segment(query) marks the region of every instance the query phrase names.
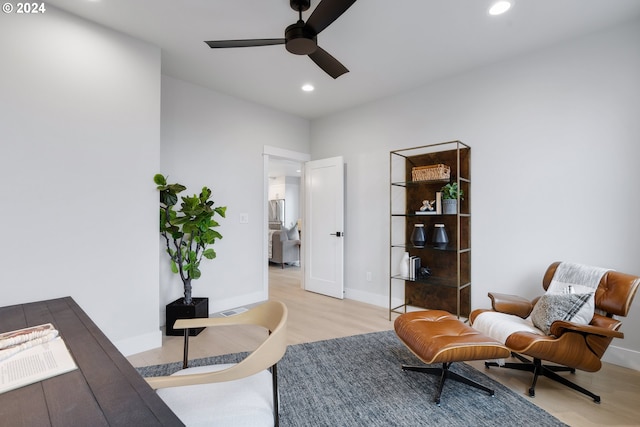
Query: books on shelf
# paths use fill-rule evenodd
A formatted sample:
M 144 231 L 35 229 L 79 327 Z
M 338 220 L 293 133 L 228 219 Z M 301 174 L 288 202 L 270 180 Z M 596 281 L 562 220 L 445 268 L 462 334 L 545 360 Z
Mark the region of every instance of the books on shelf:
M 418 272 L 421 266 L 421 260 L 419 257 L 415 256 L 411 256 L 409 260 L 409 279 L 412 280 L 416 280 L 419 276 Z
M 77 369 L 76 365 L 62 338 L 58 335 L 58 331 L 49 323 L 0 334 L 0 393 L 2 393 Z

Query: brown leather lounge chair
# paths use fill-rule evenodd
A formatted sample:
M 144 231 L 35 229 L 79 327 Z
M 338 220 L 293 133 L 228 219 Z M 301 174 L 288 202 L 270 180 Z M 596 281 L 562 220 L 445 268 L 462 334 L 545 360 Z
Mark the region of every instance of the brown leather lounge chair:
M 547 377 L 591 397 L 595 402 L 600 403 L 599 396 L 557 374 L 560 370 L 574 373 L 576 369 L 596 373 L 601 367 L 601 358 L 614 338 L 623 338 L 623 333 L 619 331 L 622 322 L 613 316 L 627 316 L 640 281 L 639 277 L 614 271 L 602 269 L 602 275 L 592 276 L 593 288 L 591 302 L 595 307 L 595 314 L 584 317 L 582 322 L 570 315 L 545 317 L 544 311 L 556 301 L 574 296 L 574 300 L 581 295 L 575 288 L 582 290 L 582 285 L 559 273 L 559 269 L 564 271 L 567 264 L 571 267 L 587 267 L 576 264 L 555 262 L 548 268 L 543 279 L 543 287 L 548 293 L 532 301 L 512 295 L 489 293 L 493 310 L 477 309 L 470 314 L 470 320 L 474 328 L 485 334 L 503 342 L 522 363 L 507 363 L 485 362 L 485 366 L 499 366 L 532 372 L 534 376 L 528 394 L 533 397 L 537 380 L 540 375 Z M 558 292 L 558 284 L 567 288 L 563 292 Z M 538 325 L 532 324 L 532 318 L 538 318 Z M 552 362 L 553 365 L 543 364 L 542 360 Z M 569 313 L 576 308 L 574 303 Z M 555 285 L 555 294 L 551 292 Z

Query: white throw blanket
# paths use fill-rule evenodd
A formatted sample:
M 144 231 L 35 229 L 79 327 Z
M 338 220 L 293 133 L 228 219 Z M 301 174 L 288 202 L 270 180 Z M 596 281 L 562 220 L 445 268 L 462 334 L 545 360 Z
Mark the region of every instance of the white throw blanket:
M 594 293 L 600 282 L 604 274 L 610 269 L 589 266 L 567 262 L 562 262 L 558 266 L 549 286 L 547 292 L 552 294 L 571 293 Z M 571 286 L 573 292 L 568 292 L 569 286 Z
M 540 335 L 545 335 L 542 331 L 534 326 L 530 318 L 523 319 L 518 316 L 492 311 L 486 311 L 477 316 L 473 324 L 473 328 L 485 335 L 491 337 L 504 344 L 509 336 L 516 332 L 528 332 Z

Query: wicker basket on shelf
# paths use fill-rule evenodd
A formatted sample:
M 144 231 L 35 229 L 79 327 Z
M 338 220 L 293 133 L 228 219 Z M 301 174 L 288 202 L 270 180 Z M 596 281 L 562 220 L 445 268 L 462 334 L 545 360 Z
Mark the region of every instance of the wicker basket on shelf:
M 442 164 L 437 164 L 435 165 L 421 166 L 412 168 L 412 180 L 415 181 L 443 180 L 447 180 L 450 179 L 450 167 L 446 165 Z

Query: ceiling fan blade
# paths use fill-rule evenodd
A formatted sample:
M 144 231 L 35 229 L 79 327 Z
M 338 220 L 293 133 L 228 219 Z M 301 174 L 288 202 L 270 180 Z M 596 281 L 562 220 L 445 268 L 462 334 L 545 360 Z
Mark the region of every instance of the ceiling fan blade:
M 318 47 L 316 51 L 308 55 L 319 67 L 333 78 L 335 79 L 345 73 L 350 71 L 336 59 L 323 49 Z
M 356 0 L 322 0 L 315 9 L 306 22 L 306 26 L 311 28 L 315 33 L 317 35 L 343 14 Z
M 247 47 L 265 46 L 272 45 L 276 45 L 285 44 L 285 38 L 279 38 L 277 39 L 257 39 L 235 40 L 207 41 L 204 42 L 211 48 L 224 48 Z

